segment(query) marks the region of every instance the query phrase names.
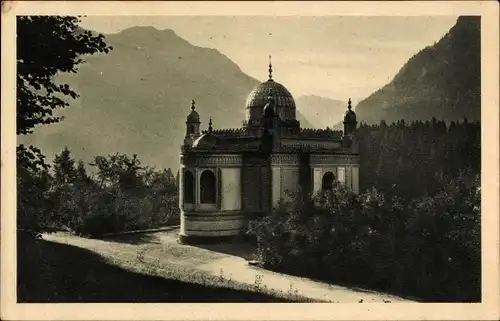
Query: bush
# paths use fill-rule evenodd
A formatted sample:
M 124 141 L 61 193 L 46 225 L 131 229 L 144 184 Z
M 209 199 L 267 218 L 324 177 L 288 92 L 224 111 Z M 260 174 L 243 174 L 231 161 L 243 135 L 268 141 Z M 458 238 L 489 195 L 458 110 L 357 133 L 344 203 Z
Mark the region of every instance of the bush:
M 427 300 L 480 301 L 480 228 L 479 179 L 473 186 L 467 187 L 460 181 L 450 182 L 450 188 L 432 197 L 424 197 L 408 203 L 396 197 L 388 200 L 374 188 L 358 196 L 339 185 L 329 193 L 310 201 L 294 203 L 282 203 L 271 213 L 254 224 L 259 258 L 267 268 L 332 281 L 421 297 Z

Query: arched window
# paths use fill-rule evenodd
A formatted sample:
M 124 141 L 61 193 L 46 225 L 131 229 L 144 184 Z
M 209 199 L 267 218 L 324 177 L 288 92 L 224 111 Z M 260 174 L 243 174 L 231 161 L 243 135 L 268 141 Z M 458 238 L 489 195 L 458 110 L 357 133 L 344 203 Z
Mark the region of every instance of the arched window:
M 201 175 L 200 180 L 200 203 L 209 204 L 214 204 L 216 201 L 216 178 L 213 172 L 209 170 L 205 170 Z
M 323 175 L 322 182 L 322 189 L 323 191 L 332 190 L 334 184 L 335 178 L 334 174 L 331 172 L 327 172 Z
M 185 171 L 184 174 L 184 191 L 183 189 L 184 197 L 184 202 L 187 203 L 194 203 L 194 177 L 191 171 Z
M 193 125 L 191 125 L 191 129 L 190 132 L 191 134 L 195 133 L 195 126 Z

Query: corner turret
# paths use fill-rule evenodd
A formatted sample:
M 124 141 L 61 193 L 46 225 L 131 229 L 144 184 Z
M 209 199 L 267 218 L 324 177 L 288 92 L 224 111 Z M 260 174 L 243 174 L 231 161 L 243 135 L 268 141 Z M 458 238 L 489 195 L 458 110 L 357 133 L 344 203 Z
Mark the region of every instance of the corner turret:
M 187 116 L 186 125 L 186 133 L 184 141 L 184 145 L 192 145 L 192 144 L 200 135 L 200 124 L 201 124 L 199 115 L 195 110 L 195 102 L 196 101 L 192 100 L 191 107 L 191 111 L 189 115 Z
M 348 104 L 348 110 L 345 114 L 343 123 L 344 125 L 344 129 L 343 144 L 345 148 L 349 148 L 353 151 L 357 149 L 356 133 L 357 129 L 357 120 L 355 112 L 352 109 L 351 103 L 351 99 L 349 97 Z
M 345 114 L 344 121 L 343 120 L 344 128 L 344 135 L 348 135 L 349 136 L 355 134 L 355 133 L 357 129 L 357 120 L 355 112 L 352 109 L 351 103 L 351 99 L 349 97 L 348 104 L 348 110 Z

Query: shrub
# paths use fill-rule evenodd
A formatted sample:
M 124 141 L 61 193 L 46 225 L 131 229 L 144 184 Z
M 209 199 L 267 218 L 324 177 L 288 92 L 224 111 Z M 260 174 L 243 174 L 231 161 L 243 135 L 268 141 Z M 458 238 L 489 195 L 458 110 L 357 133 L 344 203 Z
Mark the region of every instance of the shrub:
M 259 258 L 266 267 L 291 273 L 339 282 L 414 295 L 430 300 L 472 301 L 480 299 L 480 251 L 479 180 L 472 186 L 467 187 L 463 181 L 450 182 L 450 188 L 432 197 L 424 197 L 407 203 L 398 198 L 387 199 L 375 189 L 359 195 L 350 192 L 342 186 L 338 186 L 325 195 L 318 195 L 314 200 L 294 203 L 282 203 L 271 213 L 254 224 Z

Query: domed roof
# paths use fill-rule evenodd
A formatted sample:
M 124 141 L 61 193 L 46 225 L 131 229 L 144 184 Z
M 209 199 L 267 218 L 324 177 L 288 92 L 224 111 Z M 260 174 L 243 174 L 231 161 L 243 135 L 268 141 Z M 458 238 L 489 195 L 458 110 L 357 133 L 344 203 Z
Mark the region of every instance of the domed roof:
M 190 112 L 190 113 L 187 117 L 187 122 L 192 122 L 190 123 L 196 122 L 200 122 L 200 118 L 199 114 L 195 111 L 194 110 Z
M 208 132 L 205 133 L 198 138 L 194 141 L 192 147 L 194 148 L 209 149 L 214 148 L 217 144 L 219 140 L 219 138 L 213 134 L 212 133 L 213 128 L 212 127 L 212 120 L 210 117 Z
M 355 112 L 351 110 L 352 106 L 351 105 L 351 101 L 349 98 L 348 105 L 348 110 L 345 114 L 344 119 L 344 123 L 355 123 L 357 122 L 357 118 Z
M 281 84 L 271 79 L 260 84 L 255 87 L 249 95 L 246 102 L 246 108 L 263 108 L 266 104 L 268 100 L 269 91 L 272 90 L 275 106 L 278 108 L 282 107 L 286 107 L 295 109 L 296 107 L 294 99 L 290 92 Z
M 219 138 L 211 133 L 212 132 L 207 132 L 195 140 L 192 146 L 194 148 L 209 149 L 214 148 L 217 144 L 219 140 Z
M 274 112 L 277 115 L 283 120 L 295 120 L 296 114 L 296 106 L 292 95 L 283 85 L 273 80 L 271 58 L 269 55 L 269 79 L 265 82 L 258 84 L 247 97 L 246 106 L 246 117 L 248 122 L 258 121 L 261 119 L 264 113 L 264 108 L 268 102 L 269 95 L 272 93 Z
M 195 102 L 196 101 L 192 100 L 192 104 L 191 107 L 192 111 L 190 113 L 187 117 L 187 122 L 190 123 L 198 123 L 200 122 L 200 118 L 199 114 L 195 111 Z

